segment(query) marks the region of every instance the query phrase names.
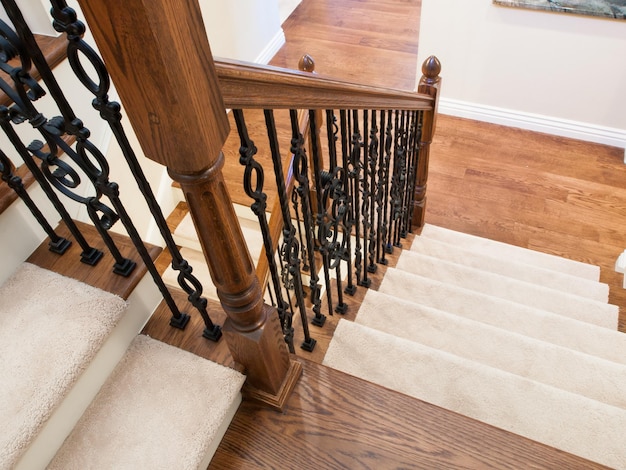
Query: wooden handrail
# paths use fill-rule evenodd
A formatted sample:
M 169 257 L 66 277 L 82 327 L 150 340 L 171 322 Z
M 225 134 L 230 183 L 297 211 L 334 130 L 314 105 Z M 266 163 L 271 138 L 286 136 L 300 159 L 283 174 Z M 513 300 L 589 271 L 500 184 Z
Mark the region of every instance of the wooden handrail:
M 261 109 L 267 108 L 278 109 L 377 109 L 432 110 L 434 106 L 434 98 L 427 94 L 389 89 L 349 83 L 305 72 L 224 59 L 216 59 L 215 66 L 226 108 Z

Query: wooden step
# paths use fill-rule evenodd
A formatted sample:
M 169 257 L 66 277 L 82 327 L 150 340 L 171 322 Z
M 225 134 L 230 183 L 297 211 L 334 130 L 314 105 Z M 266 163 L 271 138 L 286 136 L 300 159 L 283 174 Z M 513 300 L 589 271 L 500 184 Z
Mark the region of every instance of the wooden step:
M 208 469 L 245 468 L 448 468 L 569 468 L 593 469 L 605 467 L 493 427 L 306 360 L 301 360 L 305 370 L 283 415 L 244 400 Z

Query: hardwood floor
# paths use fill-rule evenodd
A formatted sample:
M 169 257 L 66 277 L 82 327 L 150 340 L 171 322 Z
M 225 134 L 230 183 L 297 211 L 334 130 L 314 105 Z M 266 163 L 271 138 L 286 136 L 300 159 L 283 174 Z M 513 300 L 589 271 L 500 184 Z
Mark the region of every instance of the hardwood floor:
M 416 90 L 417 50 L 420 18 L 421 0 L 304 0 L 283 24 L 286 39 L 286 43 L 271 61 L 271 65 L 296 69 L 301 56 L 307 52 L 316 60 L 316 71 L 320 74 L 357 83 L 406 90 Z
M 626 168 L 622 161 L 624 150 L 441 115 L 432 148 L 426 222 L 598 265 L 602 268 L 602 280 L 611 286 L 610 301 L 620 305 L 620 329 L 626 328 L 626 295 L 621 287 L 622 276 L 613 272 L 614 261 L 626 246 Z M 210 465 L 210 469 L 296 468 L 601 468 L 594 464 L 441 409 L 320 366 L 339 315 L 332 316 L 323 329 L 310 327 L 319 344 L 312 355 L 296 349 L 306 369 L 283 415 L 244 401 Z M 416 61 L 420 0 L 304 0 L 284 25 L 287 43 L 271 63 L 294 68 L 304 51 L 315 57 L 319 74 L 375 85 L 413 90 L 417 71 Z M 230 366 L 234 365 L 224 342 L 213 344 L 201 338 L 202 324 L 187 305 L 183 293 L 173 294 L 183 309 L 192 313 L 192 321 L 185 332 L 168 327 L 169 313 L 161 308 L 143 331 L 154 337 Z M 227 160 L 237 165 L 237 141 L 226 150 Z M 366 292 L 361 287 L 353 300 L 347 317 L 355 316 L 357 298 Z M 224 321 L 220 309 L 210 302 L 210 310 L 219 324 Z M 242 171 L 240 164 L 228 178 L 240 180 Z M 239 203 L 247 202 L 240 188 L 233 198 Z M 167 254 L 158 261 L 163 268 Z M 381 267 L 375 281 L 385 272 Z M 180 208 L 174 215 L 181 218 Z
M 243 402 L 210 465 L 208 470 L 255 469 L 473 469 L 499 468 L 570 469 L 592 469 L 604 467 L 520 437 L 511 438 L 509 433 L 418 400 L 409 400 L 401 394 L 308 361 L 303 360 L 304 372 L 285 413 L 281 414 L 248 402 Z
M 601 281 L 610 285 L 610 302 L 620 306 L 619 330 L 626 331 L 626 291 L 622 288 L 623 276 L 614 271 L 615 262 L 626 246 L 626 166 L 623 162 L 623 149 L 616 148 L 447 116 L 440 115 L 436 135 L 432 146 L 428 192 L 427 223 L 601 266 Z
M 610 285 L 610 301 L 620 306 L 620 330 L 626 329 L 626 295 L 621 287 L 622 277 L 613 271 L 615 261 L 626 245 L 626 169 L 620 149 L 441 115 L 432 148 L 426 219 L 429 223 L 601 266 L 601 280 Z M 393 404 L 395 399 L 379 389 L 369 390 L 370 384 L 352 381 L 342 389 L 344 377 L 305 360 L 305 372 L 284 416 L 245 402 L 218 450 L 210 468 L 354 468 L 523 468 L 593 468 L 590 462 L 559 460 L 573 457 L 551 449 L 527 447 L 528 441 L 506 433 L 500 442 L 488 426 L 462 436 L 457 434 L 465 425 L 454 425 L 441 433 L 430 426 L 451 424 L 455 418 L 438 409 L 433 421 L 403 403 L 376 422 L 369 421 L 382 403 Z M 417 31 L 420 1 L 356 1 L 304 0 L 284 25 L 287 42 L 271 64 L 293 68 L 304 51 L 314 56 L 319 74 L 381 86 L 413 89 L 416 78 Z M 311 328 L 319 341 L 317 350 L 308 358 L 320 363 L 339 315 L 334 315 L 323 329 Z M 388 432 L 393 436 L 397 450 L 382 447 Z M 409 417 L 403 424 L 394 422 L 397 416 Z M 298 447 L 296 452 L 285 451 L 290 445 Z M 398 17 L 388 11 L 403 12 Z

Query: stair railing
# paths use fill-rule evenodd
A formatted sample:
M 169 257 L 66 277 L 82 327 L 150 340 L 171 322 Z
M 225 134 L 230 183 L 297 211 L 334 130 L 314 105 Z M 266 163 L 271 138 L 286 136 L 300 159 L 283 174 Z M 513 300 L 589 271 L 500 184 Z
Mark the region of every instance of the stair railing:
M 15 164 L 6 153 L 10 151 L 21 159 L 57 211 L 74 239 L 82 248 L 80 262 L 95 266 L 102 258 L 103 252 L 89 245 L 63 203 L 65 197 L 84 205 L 91 220 L 115 261 L 113 273 L 128 277 L 135 268 L 135 262 L 123 256 L 108 231 L 119 221 L 123 224 L 134 246 L 172 313 L 170 325 L 184 330 L 190 318 L 188 314 L 180 311 L 167 287 L 163 281 L 122 200 L 119 186 L 109 178 L 109 164 L 104 155 L 90 139 L 90 131 L 76 115 L 52 69 L 55 64 L 47 61 L 15 0 L 1 0 L 13 26 L 0 22 L 0 68 L 5 74 L 0 79 L 0 87 L 7 98 L 0 106 L 0 126 L 14 148 L 0 150 L 0 169 L 3 179 L 25 203 L 49 237 L 50 250 L 58 254 L 64 254 L 71 242 L 59 236 L 30 197 L 20 176 L 16 175 Z M 53 39 L 55 63 L 65 55 L 78 79 L 95 97 L 92 104 L 109 125 L 121 149 L 138 186 L 173 257 L 173 267 L 179 271 L 179 283 L 205 322 L 204 337 L 216 341 L 221 337 L 221 327 L 213 323 L 207 311 L 207 301 L 202 295 L 202 286 L 191 273 L 192 268 L 182 257 L 172 237 L 160 208 L 122 127 L 119 104 L 108 99 L 110 80 L 104 64 L 93 49 L 81 38 L 86 29 L 65 2 L 52 0 L 51 7 L 52 20 L 57 31 L 66 33 L 65 39 Z M 37 107 L 37 101 L 47 94 L 51 96 L 57 107 L 59 116 L 45 117 Z M 24 142 L 17 128 L 24 123 L 30 123 L 40 134 L 41 140 Z M 85 69 L 86 61 L 93 67 L 96 77 L 90 76 Z M 90 191 L 83 191 L 85 185 L 91 186 Z
M 344 249 L 353 231 L 363 243 L 360 261 L 376 252 L 376 235 L 371 228 L 372 207 L 358 201 L 372 201 L 372 173 L 359 173 L 356 168 L 374 167 L 374 149 L 383 148 L 394 161 L 396 205 L 389 212 L 389 221 L 400 235 L 410 222 L 405 200 L 417 208 L 413 195 L 407 195 L 407 172 L 427 173 L 417 155 L 430 142 L 417 136 L 426 114 L 435 112 L 436 93 L 409 93 L 357 85 L 269 67 L 226 61 L 214 64 L 199 8 L 196 0 L 124 0 L 83 0 L 79 1 L 146 156 L 166 166 L 170 174 L 182 187 L 220 301 L 228 318 L 222 331 L 234 360 L 243 365 L 247 376 L 247 395 L 282 410 L 302 368 L 290 355 L 282 334 L 291 327 L 284 323 L 273 306 L 264 303 L 261 287 L 221 172 L 224 160 L 222 148 L 230 130 L 226 110 L 233 108 L 241 141 L 240 157 L 248 170 L 244 185 L 260 214 L 264 199 L 264 173 L 257 160 L 254 141 L 245 125 L 245 108 L 263 109 L 272 156 L 272 169 L 279 193 L 283 240 L 279 252 L 290 286 L 297 291 L 303 288 L 301 278 L 302 252 L 290 210 L 291 195 L 287 194 L 280 144 L 274 123 L 277 110 L 287 110 L 291 136 L 286 146 L 293 157 L 293 171 L 306 248 L 312 277 L 320 257 L 325 271 L 335 268 L 336 260 L 351 257 Z M 343 168 L 322 168 L 324 144 L 311 138 L 313 160 L 309 161 L 299 126 L 298 109 L 309 109 L 309 124 L 315 136 L 321 109 L 333 122 L 339 112 L 337 141 L 341 140 Z M 314 320 L 322 322 L 318 282 L 310 283 Z M 380 132 L 371 130 L 372 117 L 378 123 L 379 116 L 390 139 L 381 139 Z M 308 318 L 303 296 L 297 295 L 300 311 L 305 329 Z M 438 66 L 428 68 L 432 81 L 438 75 Z M 371 214 L 364 224 L 359 213 Z M 265 247 L 275 246 L 275 240 L 269 240 Z M 363 285 L 367 279 L 358 277 L 357 282 Z M 418 186 L 425 189 L 425 176 Z M 365 235 L 357 234 L 361 225 Z
M 421 85 L 424 92 L 412 93 L 366 87 L 337 81 L 304 73 L 231 61 L 217 60 L 216 67 L 226 107 L 234 109 L 238 132 L 243 136 L 241 150 L 248 155 L 247 162 L 254 162 L 256 189 L 255 200 L 265 200 L 269 197 L 263 186 L 267 174 L 271 174 L 271 164 L 264 169 L 259 161 L 269 159 L 263 154 L 258 161 L 253 159 L 258 151 L 256 144 L 269 140 L 274 173 L 278 183 L 282 170 L 275 165 L 292 157 L 295 191 L 291 195 L 277 183 L 278 200 L 285 208 L 291 198 L 296 210 L 283 216 L 283 236 L 293 251 L 291 258 L 281 251 L 280 264 L 265 263 L 274 279 L 278 277 L 278 271 L 294 273 L 282 285 L 290 308 L 279 308 L 279 315 L 290 351 L 294 352 L 294 314 L 302 327 L 302 348 L 311 351 L 316 342 L 309 332 L 306 302 L 312 311 L 311 325 L 322 326 L 326 318 L 321 307 L 325 302 L 328 315 L 347 313 L 343 294 L 354 295 L 357 286 L 369 287 L 372 274 L 406 235 L 423 224 L 427 175 L 428 152 L 434 125 L 432 116 L 435 112 L 440 66 L 436 58 L 431 57 L 424 64 Z M 266 130 L 259 130 L 258 122 L 254 122 L 255 137 L 246 124 L 246 109 L 264 109 Z M 288 111 L 289 119 L 281 128 L 292 127 L 291 139 L 278 142 L 277 130 L 280 110 Z M 309 119 L 306 130 L 298 127 L 295 108 L 304 108 Z M 307 300 L 301 291 L 303 265 L 310 267 Z M 269 233 L 260 223 L 268 247 L 277 233 Z M 244 188 L 251 185 L 249 172 L 244 178 Z M 308 68 L 314 67 L 309 56 Z

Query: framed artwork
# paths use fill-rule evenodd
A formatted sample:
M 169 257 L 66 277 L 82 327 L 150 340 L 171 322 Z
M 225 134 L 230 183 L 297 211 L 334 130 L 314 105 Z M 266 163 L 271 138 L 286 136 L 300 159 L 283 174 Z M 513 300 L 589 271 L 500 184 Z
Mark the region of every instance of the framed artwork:
M 551 11 L 612 18 L 617 19 L 626 19 L 626 0 L 493 0 L 494 4 L 505 6 L 517 7 Z

